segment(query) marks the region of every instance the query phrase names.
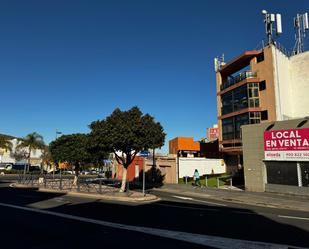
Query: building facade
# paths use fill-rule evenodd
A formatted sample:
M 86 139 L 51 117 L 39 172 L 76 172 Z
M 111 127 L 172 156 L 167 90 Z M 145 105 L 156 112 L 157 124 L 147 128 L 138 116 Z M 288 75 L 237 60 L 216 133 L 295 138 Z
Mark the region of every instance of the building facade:
M 6 164 L 4 163 L 19 164 L 24 164 L 28 163 L 28 159 L 27 159 L 29 152 L 27 148 L 22 149 L 18 150 L 17 145 L 19 144 L 19 140 L 17 138 L 11 137 L 10 141 L 12 144 L 12 151 L 6 150 L 0 148 L 0 163 Z M 30 160 L 30 164 L 33 166 L 41 166 L 42 160 L 42 150 L 38 149 L 36 149 L 31 151 Z
M 193 138 L 191 137 L 177 137 L 169 141 L 169 154 L 173 154 L 175 155 L 180 154 L 181 156 L 190 157 L 198 157 L 200 153 L 200 144 L 199 142 L 195 142 Z
M 292 56 L 288 56 L 275 46 L 272 44 L 260 50 L 248 51 L 218 68 L 216 73 L 217 95 L 218 129 L 219 128 L 219 150 L 224 153 L 227 165 L 233 168 L 243 165 L 243 152 L 241 130 L 241 125 L 264 123 L 262 122 L 286 120 L 309 116 L 309 98 L 305 96 L 309 91 L 309 56 L 309 52 L 302 53 Z
M 309 196 L 309 121 L 307 117 L 302 119 L 289 120 L 283 121 L 269 122 L 253 125 L 246 125 L 242 127 L 244 166 L 245 186 L 246 190 L 260 192 L 274 192 L 285 193 Z

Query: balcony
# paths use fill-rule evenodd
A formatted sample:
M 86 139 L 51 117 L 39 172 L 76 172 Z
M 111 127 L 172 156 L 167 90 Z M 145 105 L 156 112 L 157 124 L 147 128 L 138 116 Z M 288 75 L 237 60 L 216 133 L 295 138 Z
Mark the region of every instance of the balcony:
M 245 79 L 251 78 L 255 78 L 257 77 L 257 73 L 256 72 L 248 71 L 244 71 L 235 76 L 228 76 L 226 80 L 221 85 L 221 91 L 241 81 Z

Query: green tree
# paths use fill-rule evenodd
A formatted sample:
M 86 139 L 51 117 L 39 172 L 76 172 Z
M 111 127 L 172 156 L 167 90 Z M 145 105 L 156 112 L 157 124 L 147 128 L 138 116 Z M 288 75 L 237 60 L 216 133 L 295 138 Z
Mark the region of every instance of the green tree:
M 49 147 L 52 159 L 57 163 L 62 162 L 67 162 L 74 166 L 75 173 L 74 184 L 76 185 L 78 180 L 79 172 L 83 164 L 91 161 L 90 154 L 87 149 L 88 141 L 88 136 L 85 134 L 71 134 L 69 135 L 63 135 L 54 141 L 50 143 Z
M 141 151 L 163 146 L 165 137 L 165 134 L 161 125 L 159 122 L 155 122 L 154 118 L 148 114 L 144 115 L 139 109 L 138 107 L 134 107 L 127 111 L 122 111 L 118 108 L 114 110 L 112 114 L 105 119 L 101 120 L 95 121 L 90 124 L 92 141 L 99 145 L 107 146 L 109 150 L 115 154 L 117 162 L 123 166 L 123 170 L 122 183 L 120 191 L 124 192 L 125 190 L 127 173 L 127 169 L 134 159 L 137 153 Z
M 27 149 L 27 153 L 28 153 L 27 157 L 28 161 L 28 168 L 30 165 L 31 154 L 34 150 L 39 149 L 43 149 L 45 145 L 44 144 L 43 137 L 39 134 L 35 132 L 28 134 L 27 136 L 21 139 L 20 139 L 19 143 L 16 148 L 17 150 L 22 149 Z M 29 171 L 29 168 L 28 169 Z

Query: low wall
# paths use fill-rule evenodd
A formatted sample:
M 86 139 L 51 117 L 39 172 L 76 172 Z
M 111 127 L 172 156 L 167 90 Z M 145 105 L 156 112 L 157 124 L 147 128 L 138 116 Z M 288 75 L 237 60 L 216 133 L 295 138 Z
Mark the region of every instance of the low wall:
M 179 178 L 181 178 L 187 176 L 193 176 L 195 168 L 196 169 L 198 170 L 200 175 L 221 174 L 226 173 L 226 166 L 223 159 L 218 159 L 197 158 L 181 158 L 180 156 L 179 161 Z

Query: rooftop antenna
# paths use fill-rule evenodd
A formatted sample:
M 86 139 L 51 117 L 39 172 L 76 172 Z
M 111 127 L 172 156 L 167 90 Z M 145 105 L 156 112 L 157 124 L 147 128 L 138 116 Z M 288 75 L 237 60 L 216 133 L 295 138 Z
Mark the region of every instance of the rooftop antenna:
M 276 23 L 276 27 L 275 32 L 276 30 L 276 35 L 278 36 L 283 33 L 282 32 L 281 14 L 275 14 L 269 13 L 265 10 L 262 10 L 262 14 L 264 15 L 265 31 L 267 36 L 267 45 L 272 44 L 274 44 L 273 34 L 274 28 L 273 26 L 275 22 Z
M 226 65 L 225 64 L 224 59 L 224 54 L 222 54 L 221 57 L 215 57 L 214 60 L 214 65 L 216 73 L 218 71 L 222 68 L 222 66 Z
M 304 39 L 308 30 L 309 27 L 308 22 L 308 13 L 303 13 L 305 14 L 297 14 L 297 15 L 294 19 L 294 26 L 296 34 L 295 35 L 295 40 L 296 40 L 293 52 L 293 54 L 298 54 L 304 52 Z

